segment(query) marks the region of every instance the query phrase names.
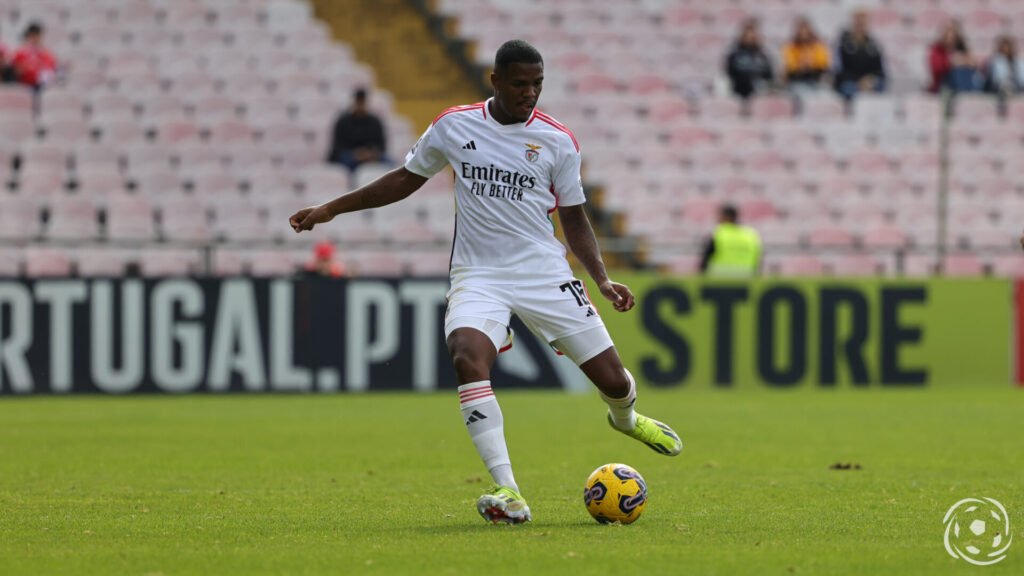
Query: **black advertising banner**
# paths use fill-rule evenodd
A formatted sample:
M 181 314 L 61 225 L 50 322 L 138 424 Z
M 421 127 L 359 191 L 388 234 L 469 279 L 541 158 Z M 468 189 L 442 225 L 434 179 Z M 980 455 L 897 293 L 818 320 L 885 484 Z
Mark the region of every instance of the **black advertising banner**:
M 310 392 L 409 390 L 427 391 L 457 387 L 444 343 L 443 326 L 447 280 L 360 280 L 251 278 L 203 279 L 181 278 L 153 279 L 114 279 L 0 280 L 0 395 L 89 393 Z M 577 369 L 514 321 L 516 335 L 514 352 L 503 354 L 493 373 L 494 385 L 506 388 L 527 387 L 578 388 Z

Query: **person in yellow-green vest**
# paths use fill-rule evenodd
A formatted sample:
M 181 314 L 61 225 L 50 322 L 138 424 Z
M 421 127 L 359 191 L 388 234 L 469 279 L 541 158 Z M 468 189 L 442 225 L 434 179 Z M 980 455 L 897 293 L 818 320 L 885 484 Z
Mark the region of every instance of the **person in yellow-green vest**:
M 733 205 L 723 205 L 720 212 L 720 222 L 706 245 L 701 264 L 701 271 L 709 275 L 719 276 L 748 277 L 756 275 L 759 269 L 762 253 L 762 242 L 756 230 L 738 223 L 738 211 Z

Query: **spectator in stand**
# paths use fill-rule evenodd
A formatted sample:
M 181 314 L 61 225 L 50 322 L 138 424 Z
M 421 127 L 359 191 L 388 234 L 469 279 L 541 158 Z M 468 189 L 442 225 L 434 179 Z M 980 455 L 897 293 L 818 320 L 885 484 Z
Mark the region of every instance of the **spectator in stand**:
M 0 40 L 0 83 L 12 82 L 14 80 L 13 76 L 13 72 L 9 65 L 9 59 L 11 55 L 5 45 Z
M 380 119 L 369 111 L 367 105 L 367 94 L 365 89 L 358 89 L 354 95 L 354 102 L 351 108 L 340 115 L 335 124 L 332 144 L 328 162 L 343 165 L 354 171 L 359 164 L 370 162 L 386 162 L 386 146 L 384 130 Z
M 702 272 L 709 275 L 735 277 L 752 277 L 756 275 L 760 267 L 762 252 L 762 240 L 755 229 L 738 224 L 738 211 L 734 206 L 727 204 L 720 208 L 719 224 L 706 244 L 700 267 Z
M 768 86 L 773 81 L 773 72 L 771 62 L 762 46 L 756 20 L 748 20 L 743 26 L 739 37 L 727 58 L 726 67 L 731 82 L 732 92 L 745 99 Z
M 842 32 L 836 51 L 838 58 L 835 85 L 837 91 L 847 99 L 851 99 L 859 92 L 883 92 L 886 87 L 886 78 L 880 46 L 868 32 L 868 13 L 862 9 L 854 12 L 851 28 Z
M 819 87 L 822 80 L 831 67 L 829 49 L 826 44 L 819 40 L 810 23 L 807 19 L 802 18 L 797 20 L 794 36 L 782 49 L 785 77 L 788 84 L 794 89 L 815 89 Z
M 37 89 L 43 88 L 55 77 L 57 70 L 57 62 L 53 53 L 46 48 L 43 42 L 44 29 L 41 24 L 34 22 L 28 25 L 23 34 L 23 44 L 14 54 L 11 63 L 17 81 Z
M 998 39 L 996 52 L 987 64 L 986 86 L 989 91 L 1006 95 L 1018 94 L 1024 92 L 1024 62 L 1017 58 L 1015 40 L 1010 36 L 1003 36 Z
M 971 54 L 957 22 L 951 20 L 943 29 L 937 42 L 932 45 L 929 58 L 932 80 L 930 91 L 936 93 L 945 87 L 956 92 L 975 91 L 979 89 L 978 72 L 978 63 Z
M 305 265 L 306 272 L 327 277 L 338 278 L 345 276 L 345 270 L 342 264 L 334 259 L 335 253 L 335 245 L 329 241 L 321 241 L 314 246 L 314 251 L 313 258 Z

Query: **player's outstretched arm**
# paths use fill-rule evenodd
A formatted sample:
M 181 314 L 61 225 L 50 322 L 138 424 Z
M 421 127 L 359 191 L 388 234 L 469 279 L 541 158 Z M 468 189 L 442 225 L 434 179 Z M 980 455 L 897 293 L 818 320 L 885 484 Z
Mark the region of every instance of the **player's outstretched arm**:
M 634 297 L 627 286 L 611 281 L 608 276 L 601 256 L 599 247 L 589 219 L 582 204 L 558 208 L 559 217 L 569 248 L 585 268 L 590 276 L 597 284 L 603 296 L 612 302 L 617 311 L 629 311 L 634 305 Z
M 366 185 L 326 203 L 300 210 L 289 218 L 290 225 L 297 233 L 306 230 L 312 230 L 315 225 L 328 222 L 340 214 L 384 206 L 406 198 L 422 186 L 428 179 L 408 171 L 403 167 L 399 167 Z

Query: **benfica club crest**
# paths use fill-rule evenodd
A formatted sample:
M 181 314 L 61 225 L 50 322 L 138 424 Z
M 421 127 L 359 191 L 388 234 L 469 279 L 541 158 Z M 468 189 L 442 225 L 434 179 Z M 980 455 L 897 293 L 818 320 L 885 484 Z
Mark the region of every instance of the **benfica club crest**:
M 539 158 L 539 151 L 543 147 L 536 145 L 526 143 L 527 150 L 525 151 L 525 155 L 526 159 L 530 162 L 536 162 Z

